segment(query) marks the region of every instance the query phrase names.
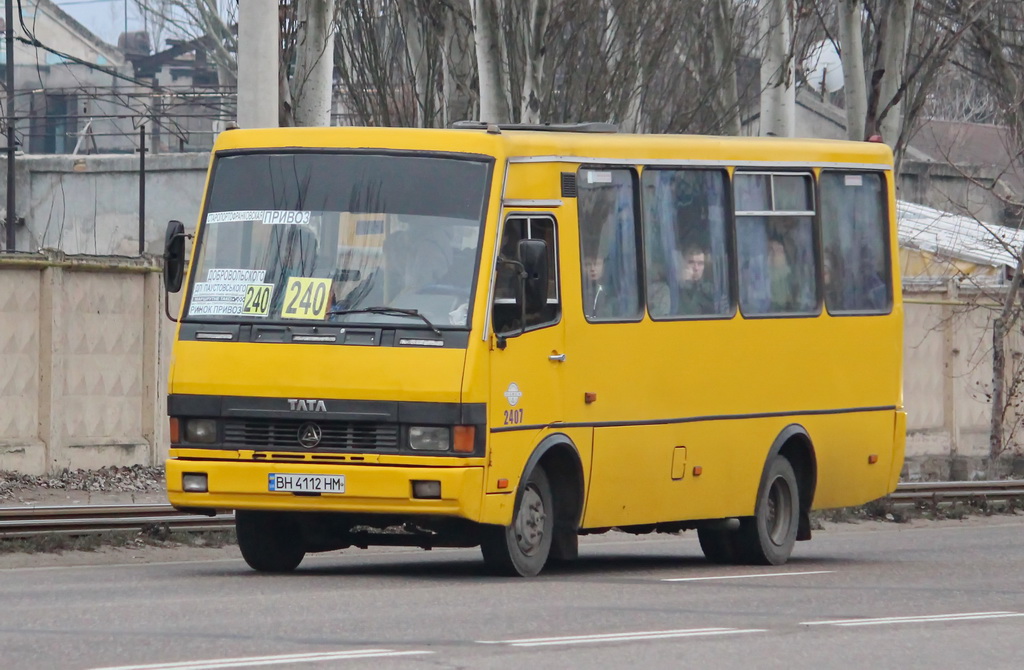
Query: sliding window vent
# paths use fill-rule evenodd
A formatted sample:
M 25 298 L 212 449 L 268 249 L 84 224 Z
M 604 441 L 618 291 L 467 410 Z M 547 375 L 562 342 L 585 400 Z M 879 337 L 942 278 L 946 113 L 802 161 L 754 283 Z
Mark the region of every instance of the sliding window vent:
M 563 172 L 561 175 L 561 196 L 564 198 L 577 198 L 577 193 L 576 174 L 571 172 Z

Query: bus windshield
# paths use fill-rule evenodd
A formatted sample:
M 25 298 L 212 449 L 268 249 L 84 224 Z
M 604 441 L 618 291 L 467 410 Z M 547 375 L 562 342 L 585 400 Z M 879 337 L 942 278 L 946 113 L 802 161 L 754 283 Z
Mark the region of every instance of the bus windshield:
M 311 152 L 264 152 L 220 156 L 216 159 L 192 276 L 192 285 L 185 313 L 188 319 L 208 321 L 308 321 L 400 325 L 404 327 L 465 328 L 468 322 L 491 164 L 488 160 L 414 155 Z

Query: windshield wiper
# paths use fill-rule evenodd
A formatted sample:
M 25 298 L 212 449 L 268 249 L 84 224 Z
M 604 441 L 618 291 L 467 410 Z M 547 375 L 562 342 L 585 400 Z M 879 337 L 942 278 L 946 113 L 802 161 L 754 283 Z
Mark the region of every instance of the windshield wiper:
M 328 312 L 328 315 L 340 315 L 347 314 L 366 313 L 401 316 L 408 316 L 421 319 L 435 334 L 443 337 L 443 334 L 429 319 L 416 309 L 411 309 L 381 306 L 353 309 L 333 309 Z

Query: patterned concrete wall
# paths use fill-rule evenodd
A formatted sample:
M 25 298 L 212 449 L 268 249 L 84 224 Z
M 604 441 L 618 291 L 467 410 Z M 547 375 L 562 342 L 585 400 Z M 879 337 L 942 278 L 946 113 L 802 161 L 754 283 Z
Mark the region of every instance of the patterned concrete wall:
M 947 439 L 944 433 L 946 426 L 945 408 L 941 391 L 946 381 L 946 367 L 943 325 L 943 308 L 937 305 L 921 304 L 905 304 L 904 366 L 904 400 L 908 415 L 908 432 L 942 432 L 942 441 Z
M 931 472 L 921 472 L 921 476 L 933 478 L 984 476 L 989 447 L 992 377 L 992 321 L 996 313 L 996 302 L 978 295 L 937 288 L 931 291 L 905 292 L 905 342 L 904 393 L 908 416 L 907 459 Z M 1024 448 L 1024 387 L 1015 391 L 1019 396 L 1004 425 L 1008 456 L 1019 454 Z M 1006 339 L 1007 390 L 1014 376 L 1024 380 L 1024 340 L 1019 327 Z M 950 475 L 950 468 L 963 467 L 964 471 Z
M 40 357 L 38 336 L 40 307 L 39 271 L 14 269 L 0 274 L 0 469 L 8 469 L 7 464 L 24 462 L 35 455 L 38 459 L 41 445 L 38 434 L 39 361 Z M 41 459 L 30 468 L 37 471 L 44 466 Z
M 95 272 L 65 272 L 60 306 L 65 326 L 60 334 L 63 352 L 60 391 L 63 400 L 60 421 L 61 436 L 69 447 L 110 444 L 144 448 L 142 421 L 143 405 L 152 402 L 143 398 L 144 341 L 144 275 L 118 275 Z
M 67 257 L 56 252 L 0 256 L 0 469 L 37 474 L 68 468 L 94 468 L 107 465 L 158 464 L 166 454 L 165 380 L 167 355 L 173 325 L 163 317 L 162 290 L 156 264 L 152 259 L 89 257 Z

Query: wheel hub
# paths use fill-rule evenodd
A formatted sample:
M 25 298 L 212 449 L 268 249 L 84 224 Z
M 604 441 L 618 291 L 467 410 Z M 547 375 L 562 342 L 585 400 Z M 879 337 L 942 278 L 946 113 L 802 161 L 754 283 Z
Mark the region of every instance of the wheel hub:
M 788 484 L 784 478 L 779 477 L 772 482 L 769 491 L 765 520 L 769 538 L 777 546 L 783 546 L 790 529 L 792 497 Z
M 546 512 L 541 498 L 534 486 L 529 486 L 524 490 L 520 508 L 516 518 L 515 527 L 516 541 L 521 552 L 525 555 L 533 555 L 541 545 L 544 537 L 544 527 L 546 519 Z

